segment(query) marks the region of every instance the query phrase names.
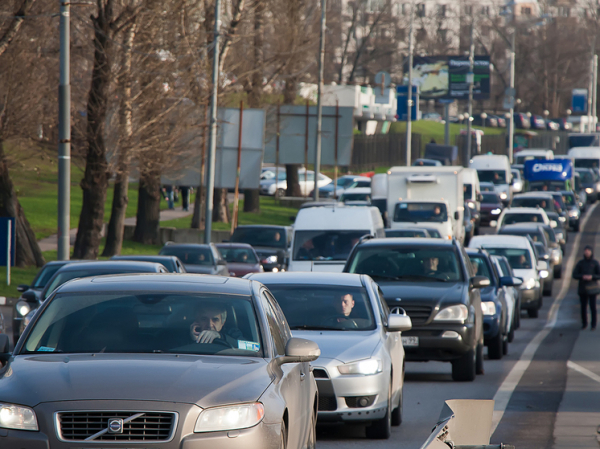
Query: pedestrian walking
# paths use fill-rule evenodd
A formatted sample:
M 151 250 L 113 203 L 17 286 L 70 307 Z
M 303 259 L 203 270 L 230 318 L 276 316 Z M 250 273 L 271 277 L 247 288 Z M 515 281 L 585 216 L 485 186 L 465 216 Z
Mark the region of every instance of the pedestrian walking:
M 578 290 L 581 306 L 582 329 L 587 328 L 587 309 L 589 304 L 591 315 L 591 329 L 595 330 L 597 322 L 596 298 L 600 291 L 600 285 L 597 283 L 600 278 L 600 265 L 598 261 L 593 258 L 593 251 L 591 246 L 586 246 L 584 250 L 584 258 L 578 262 L 573 271 L 572 277 L 579 280 Z
M 166 202 L 167 200 L 168 205 L 168 209 L 174 209 L 174 190 L 172 185 L 168 184 L 163 187 L 163 192 Z
M 181 186 L 180 189 L 182 201 L 182 209 L 185 211 L 189 211 L 190 195 L 190 187 L 186 186 Z

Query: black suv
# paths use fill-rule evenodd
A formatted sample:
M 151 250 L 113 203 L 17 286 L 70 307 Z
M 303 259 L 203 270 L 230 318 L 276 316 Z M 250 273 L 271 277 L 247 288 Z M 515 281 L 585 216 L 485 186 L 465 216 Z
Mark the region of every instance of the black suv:
M 413 238 L 409 239 L 390 238 L 384 239 L 363 238 L 353 249 L 344 268 L 344 272 L 370 275 L 380 286 L 390 309 L 401 307 L 411 317 L 413 329 L 403 333 L 402 337 L 407 361 L 425 361 L 432 360 L 452 362 L 452 379 L 460 381 L 473 381 L 476 373 L 483 373 L 483 346 L 484 342 L 482 309 L 479 289 L 490 285 L 489 279 L 476 275 L 463 247 L 455 240 Z

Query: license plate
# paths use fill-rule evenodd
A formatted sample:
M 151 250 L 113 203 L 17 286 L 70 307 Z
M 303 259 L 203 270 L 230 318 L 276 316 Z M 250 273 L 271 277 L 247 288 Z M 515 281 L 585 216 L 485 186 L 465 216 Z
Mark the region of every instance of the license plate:
M 401 337 L 403 346 L 410 347 L 420 346 L 419 345 L 419 337 L 414 336 L 410 336 L 404 337 L 405 336 Z

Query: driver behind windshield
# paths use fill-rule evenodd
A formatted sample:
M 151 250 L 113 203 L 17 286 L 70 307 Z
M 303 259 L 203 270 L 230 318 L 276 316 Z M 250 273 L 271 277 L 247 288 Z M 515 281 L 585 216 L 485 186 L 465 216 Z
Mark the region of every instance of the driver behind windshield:
M 341 322 L 347 320 L 351 314 L 355 304 L 354 298 L 351 294 L 347 293 L 335 299 L 334 303 L 334 307 L 338 315 L 339 315 L 336 319 L 337 322 Z
M 214 303 L 207 303 L 200 306 L 196 314 L 196 318 L 190 327 L 190 334 L 193 341 L 202 344 L 209 344 L 218 339 L 226 342 L 234 348 L 238 348 L 238 340 L 244 339 L 240 330 L 234 327 L 231 327 L 225 330 L 223 328 L 227 319 L 227 311 L 225 305 Z

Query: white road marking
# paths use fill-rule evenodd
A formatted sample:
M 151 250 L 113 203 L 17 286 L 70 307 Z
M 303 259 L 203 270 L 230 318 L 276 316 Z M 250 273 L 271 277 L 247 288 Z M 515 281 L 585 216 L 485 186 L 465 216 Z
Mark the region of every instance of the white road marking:
M 523 352 L 519 360 L 508 374 L 496 393 L 493 398 L 495 402 L 491 434 L 493 435 L 504 414 L 510 399 L 515 389 L 518 385 L 523 375 L 528 368 L 537 350 L 542 342 L 554 327 L 557 321 L 557 313 L 564 298 L 569 288 L 571 280 L 571 275 L 580 244 L 581 236 L 589 218 L 593 213 L 598 203 L 595 203 L 588 211 L 580 226 L 581 231 L 577 233 L 574 244 L 566 266 L 563 270 L 563 278 L 561 281 L 561 289 L 553 302 L 548 314 L 547 322 L 542 330 L 532 339 Z
M 599 383 L 600 383 L 600 376 L 589 370 L 571 361 L 567 361 L 567 367 L 576 371 L 582 374 Z

